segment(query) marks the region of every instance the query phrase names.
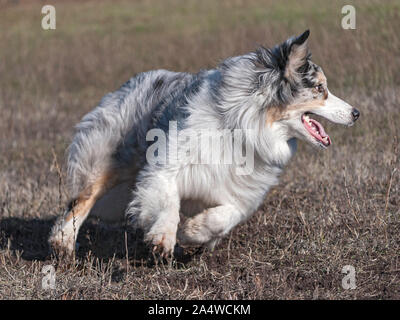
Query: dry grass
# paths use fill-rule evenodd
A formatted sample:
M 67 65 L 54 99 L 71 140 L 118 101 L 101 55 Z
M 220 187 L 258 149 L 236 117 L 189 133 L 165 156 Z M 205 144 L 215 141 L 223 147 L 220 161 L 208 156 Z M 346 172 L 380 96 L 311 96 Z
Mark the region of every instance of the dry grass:
M 354 1 L 357 11 L 357 30 L 347 31 L 340 28 L 342 1 L 327 2 L 315 1 L 218 1 L 176 1 L 56 1 L 57 31 L 43 31 L 40 27 L 42 1 L 18 1 L 0 1 L 0 202 L 0 299 L 81 299 L 215 299 L 400 299 L 400 176 L 399 172 L 400 72 L 399 3 L 395 1 Z M 362 115 L 356 126 L 349 128 L 327 125 L 334 144 L 327 152 L 316 152 L 302 143 L 299 152 L 287 169 L 278 187 L 272 190 L 257 214 L 249 221 L 234 230 L 214 252 L 190 250 L 181 255 L 170 265 L 155 261 L 142 241 L 142 235 L 125 226 L 108 226 L 95 221 L 85 222 L 79 237 L 80 247 L 75 262 L 49 258 L 46 240 L 53 218 L 62 211 L 67 197 L 63 181 L 64 171 L 59 172 L 74 124 L 108 92 L 113 90 L 137 72 L 157 68 L 192 71 L 213 66 L 223 58 L 252 50 L 258 44 L 272 45 L 307 28 L 311 29 L 310 43 L 315 61 L 324 67 L 332 91 L 360 108 Z M 57 268 L 57 287 L 53 292 L 41 289 L 42 267 L 50 264 Z M 341 268 L 348 264 L 355 266 L 357 289 L 343 290 Z

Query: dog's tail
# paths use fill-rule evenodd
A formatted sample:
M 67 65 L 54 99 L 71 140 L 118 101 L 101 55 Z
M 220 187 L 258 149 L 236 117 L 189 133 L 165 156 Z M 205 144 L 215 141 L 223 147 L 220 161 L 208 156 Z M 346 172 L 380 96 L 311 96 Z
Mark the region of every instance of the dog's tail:
M 121 137 L 117 134 L 113 133 L 113 128 L 116 124 L 115 117 L 111 113 L 117 100 L 114 93 L 110 93 L 103 98 L 99 106 L 94 110 L 85 116 L 82 120 L 76 127 L 76 133 L 71 144 L 68 149 L 67 166 L 68 184 L 72 198 L 75 198 L 81 191 L 85 189 L 99 177 L 109 170 L 112 165 L 112 154 Z
M 81 121 L 76 127 L 76 132 L 72 142 L 68 149 L 67 164 L 68 186 L 73 199 L 81 192 L 97 181 L 101 177 L 106 175 L 116 167 L 121 167 L 125 163 L 131 161 L 132 153 L 127 152 L 123 153 L 119 152 L 119 149 L 126 150 L 134 150 L 129 146 L 134 144 L 134 136 L 130 133 L 135 126 L 138 120 L 134 110 L 139 109 L 129 101 L 129 96 L 137 79 L 131 79 L 117 91 L 108 94 L 104 96 L 97 108 L 85 115 Z
M 139 74 L 132 78 L 116 91 L 105 95 L 96 109 L 87 114 L 77 126 L 74 139 L 68 150 L 67 166 L 68 170 L 68 182 L 72 198 L 76 197 L 80 192 L 114 169 L 140 167 L 142 159 L 139 157 L 144 157 L 146 145 L 146 134 L 152 123 L 152 116 L 154 110 L 165 97 L 170 95 L 180 87 L 182 91 L 185 87 L 182 83 L 191 81 L 193 75 L 182 73 L 177 73 L 164 70 L 154 70 Z

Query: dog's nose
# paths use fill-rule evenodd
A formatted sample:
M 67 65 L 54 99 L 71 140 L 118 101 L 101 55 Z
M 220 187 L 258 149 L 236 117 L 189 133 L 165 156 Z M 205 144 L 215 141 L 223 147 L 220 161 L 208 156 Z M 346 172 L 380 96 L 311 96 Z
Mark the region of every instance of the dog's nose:
M 352 113 L 353 121 L 355 121 L 359 118 L 360 114 L 360 113 L 357 109 L 353 108 Z

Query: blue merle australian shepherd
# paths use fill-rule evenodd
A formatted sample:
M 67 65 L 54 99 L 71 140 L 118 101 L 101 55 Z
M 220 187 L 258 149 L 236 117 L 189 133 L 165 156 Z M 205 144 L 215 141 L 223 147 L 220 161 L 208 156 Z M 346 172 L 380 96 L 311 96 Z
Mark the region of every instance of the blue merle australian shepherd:
M 80 227 L 91 211 L 108 220 L 116 219 L 121 211 L 144 232 L 146 241 L 165 256 L 171 254 L 177 242 L 182 246 L 205 245 L 212 248 L 238 224 L 249 218 L 262 203 L 269 189 L 276 184 L 285 165 L 295 153 L 298 138 L 325 150 L 331 143 L 331 139 L 313 115 L 318 115 L 334 123 L 351 126 L 361 114 L 357 110 L 331 93 L 327 87 L 327 81 L 322 69 L 310 60 L 311 56 L 307 46 L 308 30 L 297 37 L 293 37 L 272 48 L 259 47 L 255 52 L 226 59 L 214 69 L 201 71 L 195 74 L 158 70 L 141 73 L 132 78 L 116 91 L 105 95 L 98 106 L 84 117 L 78 125 L 68 155 L 68 172 L 71 200 L 66 211 L 57 221 L 48 240 L 53 247 L 72 253 Z M 241 152 L 251 152 L 252 169 L 241 173 L 237 169 L 244 164 L 234 160 L 230 161 L 224 156 L 213 162 L 198 162 L 198 156 L 206 157 L 208 153 L 228 153 L 233 147 L 233 132 L 243 132 L 238 144 Z M 202 143 L 193 143 L 193 139 L 172 139 L 176 134 L 169 128 L 173 124 L 178 134 L 211 131 L 223 138 L 218 147 L 202 147 Z M 179 150 L 173 161 L 163 161 L 161 156 L 170 153 L 174 147 Z M 160 129 L 166 136 L 149 134 Z M 161 142 L 169 145 L 163 151 Z M 156 142 L 159 148 L 153 148 Z

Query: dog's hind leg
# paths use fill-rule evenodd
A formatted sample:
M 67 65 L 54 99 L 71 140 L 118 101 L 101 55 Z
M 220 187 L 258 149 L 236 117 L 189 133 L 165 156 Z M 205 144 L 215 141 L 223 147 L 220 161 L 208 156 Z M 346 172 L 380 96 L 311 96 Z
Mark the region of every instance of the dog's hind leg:
M 246 216 L 240 212 L 236 206 L 232 205 L 223 205 L 206 209 L 194 217 L 187 219 L 184 225 L 178 230 L 178 241 L 182 246 L 191 245 L 207 245 L 211 250 L 221 238 L 229 233 L 231 229 L 246 218 Z
M 63 251 L 68 254 L 72 254 L 75 248 L 75 244 L 79 229 L 87 217 L 95 203 L 99 199 L 109 190 L 117 184 L 122 182 L 121 174 L 117 175 L 115 172 L 103 175 L 78 194 L 77 198 L 71 201 L 64 215 L 58 219 L 51 232 L 49 240 L 50 245 L 56 250 Z

